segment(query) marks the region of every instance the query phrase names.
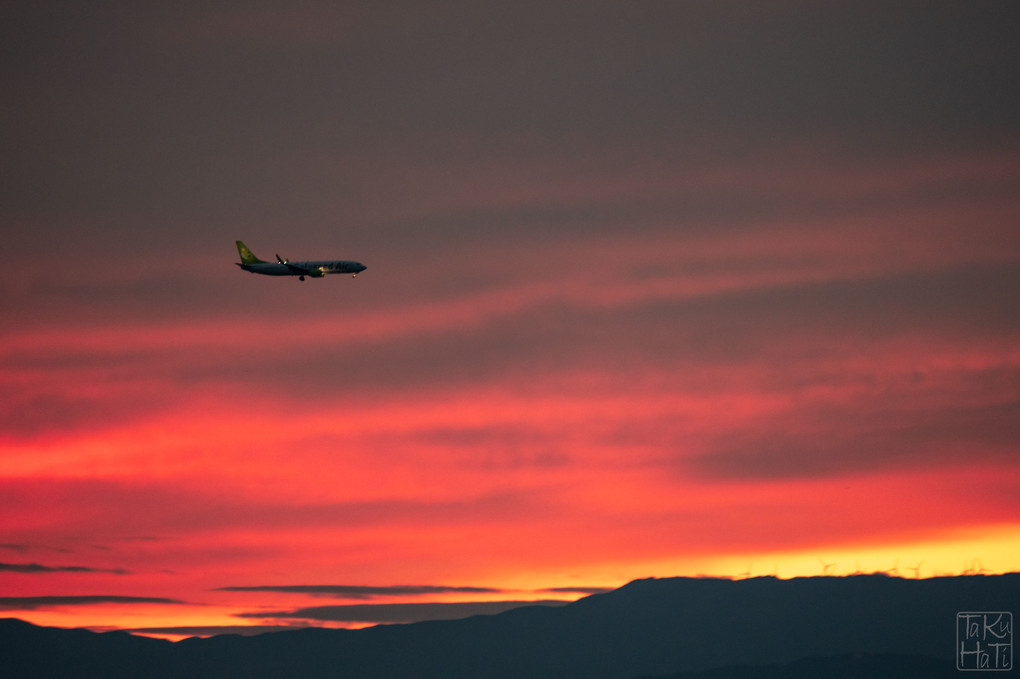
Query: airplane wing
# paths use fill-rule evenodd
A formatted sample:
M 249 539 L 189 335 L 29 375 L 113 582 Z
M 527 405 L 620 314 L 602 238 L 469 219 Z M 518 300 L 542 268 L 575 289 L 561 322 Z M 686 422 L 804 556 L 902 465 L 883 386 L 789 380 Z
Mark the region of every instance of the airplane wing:
M 290 263 L 288 259 L 281 258 L 278 253 L 276 256 L 279 263 L 285 265 L 289 269 L 294 272 L 298 274 L 305 275 L 314 275 L 311 270 Z
M 303 267 L 297 266 L 286 261 L 281 262 L 286 266 L 292 271 L 299 274 L 304 275 L 310 275 L 315 276 L 318 272 L 317 268 L 316 270 L 308 269 Z

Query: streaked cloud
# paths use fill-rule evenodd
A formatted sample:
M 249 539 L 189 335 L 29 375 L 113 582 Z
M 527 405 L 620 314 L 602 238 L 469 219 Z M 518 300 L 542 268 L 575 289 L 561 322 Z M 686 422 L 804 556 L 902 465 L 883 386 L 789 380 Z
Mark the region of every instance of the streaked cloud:
M 567 587 L 557 587 L 538 590 L 537 592 L 555 594 L 567 594 L 576 593 L 588 595 L 604 593 L 612 590 L 614 588 L 602 587 L 569 586 Z
M 224 635 L 255 636 L 263 634 L 295 631 L 308 628 L 308 625 L 233 625 L 199 626 L 156 627 L 136 628 L 128 628 L 121 630 L 132 634 L 195 637 L 204 637 Z
M 239 613 L 236 617 L 258 619 L 290 619 L 311 620 L 323 622 L 405 623 L 429 620 L 446 620 L 457 619 L 478 615 L 492 615 L 527 606 L 567 606 L 571 601 L 540 600 L 536 601 L 502 601 L 447 603 L 354 604 L 350 605 L 308 607 L 293 610 Z
M 218 591 L 243 592 L 266 592 L 308 594 L 314 596 L 323 596 L 348 599 L 370 599 L 378 597 L 405 596 L 418 596 L 440 594 L 483 594 L 500 593 L 502 589 L 464 586 L 412 585 L 377 586 L 337 585 L 291 585 L 289 586 L 238 586 L 218 588 Z
M 0 571 L 4 571 L 28 574 L 37 574 L 58 573 L 62 572 L 69 573 L 110 573 L 120 575 L 129 574 L 129 571 L 121 569 L 105 569 L 77 566 L 47 566 L 36 563 L 24 563 L 20 564 L 4 563 L 0 563 Z
M 46 552 L 51 551 L 66 553 L 70 553 L 72 550 L 66 548 L 49 546 L 29 543 L 20 543 L 18 544 L 0 544 L 0 549 L 11 550 L 23 554 L 32 551 L 42 551 Z
M 171 598 L 107 595 L 75 595 L 71 596 L 35 596 L 13 597 L 0 597 L 0 610 L 23 611 L 68 607 L 83 607 L 108 604 L 151 605 L 180 605 L 185 603 Z

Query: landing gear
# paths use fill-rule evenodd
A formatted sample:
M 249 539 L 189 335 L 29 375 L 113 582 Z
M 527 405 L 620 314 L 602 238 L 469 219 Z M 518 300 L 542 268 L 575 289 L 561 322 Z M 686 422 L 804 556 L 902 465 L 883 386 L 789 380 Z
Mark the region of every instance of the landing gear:
M 302 275 L 298 277 L 300 281 L 304 281 L 305 279 L 306 278 Z

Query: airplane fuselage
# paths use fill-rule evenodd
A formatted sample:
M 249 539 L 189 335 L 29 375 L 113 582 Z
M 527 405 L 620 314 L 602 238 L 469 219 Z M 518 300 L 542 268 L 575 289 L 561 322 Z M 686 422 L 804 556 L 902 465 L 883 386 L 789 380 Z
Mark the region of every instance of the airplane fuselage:
M 282 263 L 264 262 L 252 264 L 239 264 L 240 268 L 246 271 L 263 275 L 280 276 L 306 275 L 313 277 L 321 277 L 328 274 L 345 274 L 356 275 L 367 268 L 358 262 L 343 260 L 330 260 L 325 261 L 293 262 Z

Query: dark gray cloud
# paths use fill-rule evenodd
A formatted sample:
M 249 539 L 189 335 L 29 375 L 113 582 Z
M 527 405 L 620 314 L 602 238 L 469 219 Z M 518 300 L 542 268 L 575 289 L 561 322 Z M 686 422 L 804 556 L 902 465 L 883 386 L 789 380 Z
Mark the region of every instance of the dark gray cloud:
M 613 590 L 615 588 L 605 587 L 595 587 L 573 586 L 571 587 L 559 587 L 542 589 L 537 591 L 542 593 L 561 594 L 577 593 L 587 595 L 603 593 Z
M 128 574 L 130 572 L 123 569 L 106 569 L 76 566 L 47 566 L 36 563 L 18 564 L 4 563 L 0 563 L 0 572 L 4 571 L 28 574 L 42 574 L 63 572 L 74 573 L 109 573 L 121 575 Z
M 67 607 L 88 606 L 108 604 L 159 604 L 171 605 L 184 604 L 185 602 L 168 598 L 104 595 L 86 595 L 84 596 L 39 596 L 17 597 L 0 597 L 0 610 L 31 610 L 46 609 L 58 607 Z
M 542 600 L 538 601 L 514 601 L 435 603 L 356 604 L 346 605 L 309 607 L 283 611 L 251 612 L 241 613 L 237 617 L 257 619 L 293 619 L 340 622 L 393 623 L 405 623 L 429 620 L 442 620 L 457 619 L 478 615 L 491 615 L 526 606 L 567 606 L 571 601 Z
M 465 594 L 488 593 L 499 593 L 505 590 L 491 588 L 460 586 L 414 585 L 380 586 L 337 585 L 291 585 L 289 586 L 236 586 L 219 588 L 214 591 L 295 593 L 349 599 L 369 599 L 382 596 L 416 596 L 451 593 Z
M 119 629 L 125 632 L 137 634 L 172 635 L 180 635 L 190 637 L 203 637 L 225 635 L 254 636 L 263 634 L 294 631 L 307 628 L 307 625 L 236 625 L 232 626 L 196 626 L 158 627 Z
M 907 392 L 890 397 L 876 396 L 878 403 L 887 400 L 886 409 L 864 410 L 861 403 L 832 408 L 806 406 L 787 418 L 791 426 L 784 428 L 782 419 L 768 430 L 742 436 L 740 432 L 728 433 L 719 444 L 683 463 L 685 468 L 706 479 L 769 479 L 827 477 L 886 469 L 908 469 L 963 466 L 980 461 L 1016 465 L 1015 443 L 1020 437 L 1020 402 L 995 403 L 979 408 L 940 407 L 903 409 L 892 402 L 910 398 Z
M 885 154 L 892 148 L 953 148 L 976 139 L 993 148 L 1017 137 L 1015 84 L 1020 66 L 1013 40 L 1020 22 L 1009 3 L 934 6 L 921 2 L 786 3 L 765 8 L 752 1 L 608 3 L 575 0 L 561 3 L 440 3 L 425 12 L 412 2 L 386 8 L 355 3 L 264 3 L 256 7 L 186 4 L 172 12 L 113 3 L 82 9 L 51 2 L 22 7 L 7 17 L 1 34 L 7 53 L 0 74 L 9 99 L 0 128 L 5 178 L 0 202 L 18 214 L 72 212 L 102 216 L 106 227 L 58 230 L 77 245 L 113 252 L 153 251 L 185 241 L 214 245 L 209 222 L 227 220 L 269 234 L 278 220 L 328 233 L 339 209 L 358 218 L 379 213 L 416 189 L 397 169 L 425 163 L 450 173 L 434 175 L 429 190 L 462 184 L 489 159 L 573 157 L 621 145 L 630 151 L 616 162 L 641 165 L 664 154 L 677 164 L 709 154 L 741 160 L 751 148 L 770 148 L 804 138 L 828 140 L 849 155 Z M 388 240 L 395 243 L 418 230 L 408 222 Z
M 36 550 L 49 551 L 53 551 L 65 553 L 71 553 L 72 550 L 65 548 L 60 548 L 30 543 L 10 543 L 6 544 L 0 544 L 0 549 L 5 549 L 14 551 L 22 554 L 27 552 Z

